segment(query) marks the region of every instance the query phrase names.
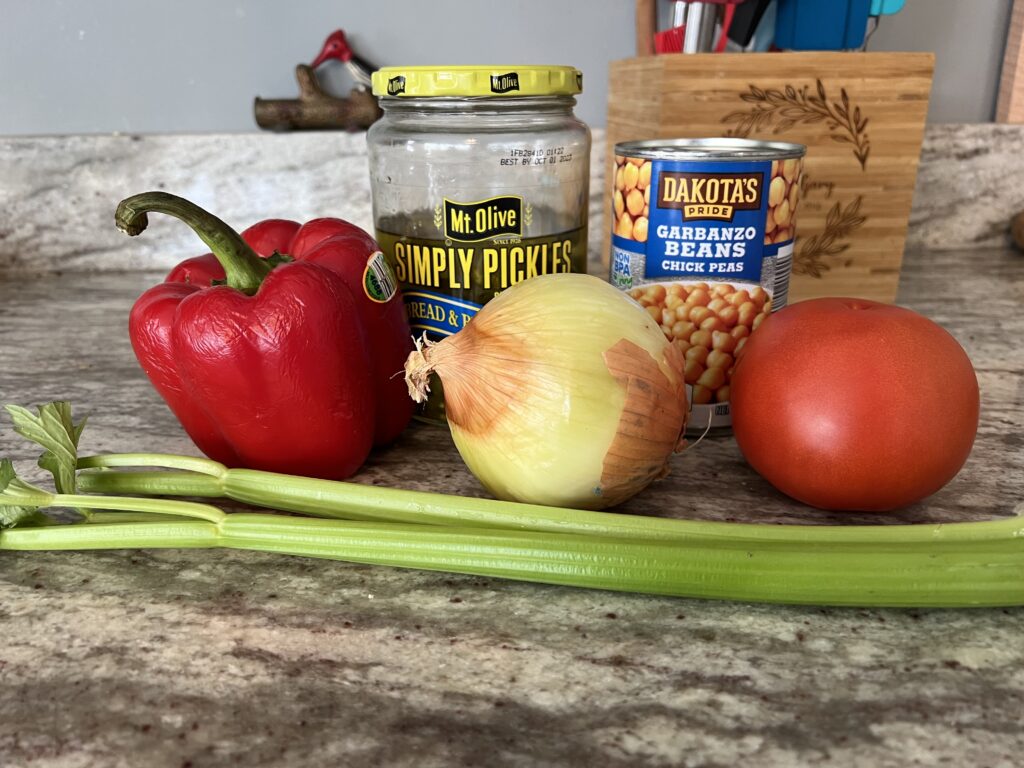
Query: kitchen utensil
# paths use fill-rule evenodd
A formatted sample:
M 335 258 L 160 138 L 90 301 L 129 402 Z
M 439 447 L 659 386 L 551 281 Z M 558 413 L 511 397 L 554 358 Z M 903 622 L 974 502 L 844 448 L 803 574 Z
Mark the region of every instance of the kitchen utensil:
M 751 0 L 741 4 L 735 10 L 734 17 L 728 32 L 729 39 L 740 46 L 745 48 L 750 44 L 755 32 L 772 0 Z
M 724 53 L 728 42 L 728 32 L 733 22 L 737 4 L 743 3 L 743 0 L 738 0 L 735 3 L 731 2 L 724 7 L 720 32 L 718 42 L 715 48 L 716 53 Z
M 656 33 L 654 43 L 656 52 L 660 54 L 667 53 L 677 53 L 683 51 L 686 13 L 688 3 L 681 0 L 674 0 L 671 28 Z
M 826 3 L 819 0 L 778 0 L 775 36 L 775 45 L 780 48 L 798 50 L 836 50 L 860 48 L 863 44 L 872 0 L 830 0 Z
M 687 4 L 683 46 L 683 53 L 695 53 L 708 52 L 712 50 L 715 29 L 719 10 L 716 3 L 710 2 L 692 2 Z
M 871 16 L 892 15 L 901 11 L 905 4 L 905 0 L 872 0 L 869 15 Z

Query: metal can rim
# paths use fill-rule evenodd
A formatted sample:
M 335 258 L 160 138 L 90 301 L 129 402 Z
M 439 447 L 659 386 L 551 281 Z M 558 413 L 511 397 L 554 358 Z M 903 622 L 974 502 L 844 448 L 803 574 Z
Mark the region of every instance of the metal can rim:
M 753 161 L 798 158 L 806 155 L 806 146 L 798 143 L 757 140 L 729 137 L 659 139 L 616 143 L 613 150 L 616 155 L 646 159 L 687 160 L 716 162 L 744 160 Z

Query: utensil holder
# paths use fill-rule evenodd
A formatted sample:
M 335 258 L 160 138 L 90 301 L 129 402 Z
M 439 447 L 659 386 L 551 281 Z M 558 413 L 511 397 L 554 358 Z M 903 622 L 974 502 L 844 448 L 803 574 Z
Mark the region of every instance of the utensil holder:
M 664 138 L 733 136 L 790 141 L 807 144 L 790 300 L 830 295 L 847 295 L 887 302 L 895 300 L 932 80 L 934 57 L 931 53 L 794 52 L 754 54 L 669 54 L 612 62 L 610 70 L 606 168 L 612 167 L 615 142 Z M 608 260 L 609 222 L 606 212 L 604 262 Z

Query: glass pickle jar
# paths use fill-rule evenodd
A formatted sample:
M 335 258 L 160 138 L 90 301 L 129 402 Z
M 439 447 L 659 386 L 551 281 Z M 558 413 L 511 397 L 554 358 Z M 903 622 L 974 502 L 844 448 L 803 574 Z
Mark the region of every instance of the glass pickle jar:
M 577 69 L 561 66 L 386 67 L 373 74 L 373 93 L 379 97 L 384 116 L 368 131 L 370 170 L 376 237 L 401 287 L 413 333 L 436 341 L 461 329 L 490 298 L 520 281 L 540 274 L 586 271 L 590 129 L 573 115 L 574 95 L 582 91 L 582 75 Z M 436 376 L 420 417 L 428 421 L 444 421 L 443 398 Z

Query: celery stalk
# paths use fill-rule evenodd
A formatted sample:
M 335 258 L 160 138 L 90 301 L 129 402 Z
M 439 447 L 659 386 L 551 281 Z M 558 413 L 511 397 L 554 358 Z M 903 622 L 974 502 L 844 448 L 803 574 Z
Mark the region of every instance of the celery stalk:
M 136 466 L 172 468 L 186 472 L 75 472 L 80 425 L 74 425 L 67 404 L 47 404 L 36 416 L 23 409 L 12 410 L 17 430 L 46 448 L 39 464 L 53 473 L 60 493 L 52 493 L 19 480 L 9 460 L 0 460 L 0 529 L 0 550 L 221 547 L 478 575 L 554 584 L 678 596 L 786 603 L 874 606 L 1024 606 L 1024 520 L 1020 516 L 978 523 L 880 526 L 787 526 L 702 522 L 585 511 L 404 491 L 228 468 L 205 459 L 154 454 L 124 454 L 85 458 L 76 463 L 83 468 Z M 226 513 L 210 505 L 181 500 L 83 494 L 79 491 L 224 497 L 323 516 L 366 520 L 296 518 L 270 514 Z M 39 509 L 56 506 L 84 509 L 89 522 L 57 526 L 39 515 Z
M 1019 538 L 981 543 L 902 543 L 883 546 L 867 542 L 809 547 L 800 542 L 698 541 L 642 541 L 567 534 L 309 519 L 259 514 L 229 514 L 219 522 L 196 520 L 187 522 L 68 525 L 6 530 L 0 533 L 0 550 L 221 547 L 503 578 L 560 585 L 686 597 L 801 604 L 926 607 L 1001 606 L 1024 604 L 1024 543 Z
M 198 496 L 229 499 L 269 508 L 329 518 L 427 524 L 653 539 L 769 541 L 797 544 L 874 542 L 881 546 L 888 543 L 996 541 L 1019 536 L 1024 544 L 1024 517 L 1017 516 L 982 522 L 900 525 L 840 526 L 803 526 L 697 521 L 550 507 L 497 500 L 455 496 L 293 476 L 253 470 L 231 469 L 219 465 L 218 475 L 170 472 L 79 472 L 79 490 L 97 493 Z M 123 466 L 176 467 L 179 457 L 156 454 L 115 454 L 79 459 L 79 468 Z

